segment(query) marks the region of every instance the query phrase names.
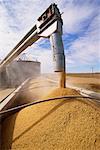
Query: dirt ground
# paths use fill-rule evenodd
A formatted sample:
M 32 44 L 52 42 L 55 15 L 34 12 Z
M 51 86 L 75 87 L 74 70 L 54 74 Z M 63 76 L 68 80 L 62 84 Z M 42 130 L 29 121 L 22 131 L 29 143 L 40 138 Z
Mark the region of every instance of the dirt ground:
M 95 78 L 100 79 L 100 73 L 99 72 L 97 73 L 68 73 L 68 76 L 73 77 L 78 77 L 91 78 Z
M 87 104 L 89 103 L 84 102 L 80 99 L 79 101 L 75 99 L 73 100 L 70 99 L 66 100 L 62 99 L 62 100 L 51 101 L 43 103 L 41 103 L 37 105 L 30 106 L 21 110 L 21 111 L 17 113 L 12 115 L 4 120 L 2 124 L 2 150 L 6 150 L 10 149 L 15 150 L 15 149 L 22 150 L 99 150 L 100 148 L 100 109 L 98 109 L 92 105 Z M 45 98 L 52 98 L 57 96 L 70 95 L 80 95 L 76 91 L 68 88 L 65 89 L 61 88 L 62 89 L 57 88 L 45 96 Z
M 78 77 L 72 77 L 68 76 L 68 79 L 66 76 L 67 82 L 70 86 L 71 85 L 82 88 L 90 90 L 97 92 L 100 92 L 100 79 L 96 78 L 94 78 L 88 77 L 90 78 L 86 77 L 88 78 Z

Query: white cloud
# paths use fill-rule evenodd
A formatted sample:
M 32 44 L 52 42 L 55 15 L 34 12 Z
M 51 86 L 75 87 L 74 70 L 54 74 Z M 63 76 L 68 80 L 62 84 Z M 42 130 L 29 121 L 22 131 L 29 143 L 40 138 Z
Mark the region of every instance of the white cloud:
M 99 61 L 100 59 L 100 32 L 99 27 L 98 29 L 99 22 L 98 20 L 99 16 L 96 16 L 90 25 L 90 26 L 86 33 L 81 37 L 80 37 L 75 41 L 74 41 L 69 49 L 69 50 L 74 52 L 69 56 L 68 57 L 69 60 L 73 60 L 73 64 L 74 66 L 79 65 L 77 66 L 82 65 L 87 65 L 85 64 L 89 65 L 92 64 L 90 65 L 95 65 L 96 63 L 100 63 Z
M 76 5 L 73 3 L 69 4 L 64 6 L 66 7 L 63 9 L 64 14 L 62 15 L 64 22 L 64 31 L 68 33 L 76 33 L 81 31 L 79 30 L 84 30 L 82 29 L 83 27 L 81 23 L 82 23 L 82 22 L 90 17 L 91 17 L 91 16 L 95 10 L 95 8 L 93 6 L 89 5 L 85 5 L 79 6 L 81 5 Z

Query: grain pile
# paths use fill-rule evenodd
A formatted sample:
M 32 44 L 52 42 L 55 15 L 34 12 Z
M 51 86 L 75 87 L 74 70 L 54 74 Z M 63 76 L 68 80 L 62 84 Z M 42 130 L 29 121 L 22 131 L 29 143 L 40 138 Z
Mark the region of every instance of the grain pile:
M 4 150 L 4 149 L 8 150 L 9 148 L 13 149 L 24 150 L 99 150 L 100 148 L 100 111 L 91 106 L 78 100 L 74 101 L 68 100 L 70 101 L 66 101 L 62 99 L 63 100 L 51 101 L 28 107 L 13 115 L 7 118 L 2 124 L 2 149 Z M 52 92 L 48 97 L 53 97 L 57 96 L 75 94 L 79 94 L 74 90 L 69 89 L 65 89 L 61 88 L 63 89 L 57 89 Z

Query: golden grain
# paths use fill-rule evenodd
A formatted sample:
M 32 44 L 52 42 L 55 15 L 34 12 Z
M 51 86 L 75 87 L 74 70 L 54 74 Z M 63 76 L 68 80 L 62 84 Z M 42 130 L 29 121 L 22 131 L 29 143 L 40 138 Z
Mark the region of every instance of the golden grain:
M 8 150 L 10 148 L 16 150 L 14 149 L 23 150 L 99 150 L 100 148 L 100 112 L 93 107 L 87 104 L 77 100 L 75 101 L 66 101 L 62 99 L 63 100 L 51 101 L 47 102 L 25 108 L 18 113 L 15 114 L 9 117 L 3 121 L 2 126 L 2 130 L 3 132 L 2 137 L 3 141 L 2 145 L 2 149 Z M 79 94 L 75 91 L 76 90 L 60 88 L 62 89 L 56 89 L 45 98 L 47 98 L 59 96 L 75 94 Z

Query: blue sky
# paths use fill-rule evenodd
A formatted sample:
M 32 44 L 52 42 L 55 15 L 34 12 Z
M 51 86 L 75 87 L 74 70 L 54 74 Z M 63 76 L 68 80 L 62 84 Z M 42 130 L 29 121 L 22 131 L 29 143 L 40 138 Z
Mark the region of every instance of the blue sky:
M 62 16 L 63 20 L 63 34 L 62 39 L 63 37 L 64 48 L 66 56 L 66 71 L 69 72 L 90 72 L 93 66 L 94 71 L 96 72 L 100 71 L 100 12 L 99 14 L 100 1 L 98 0 L 85 0 L 87 1 L 81 0 L 45 0 L 45 4 L 43 0 L 0 0 L 0 59 L 3 59 L 17 43 L 29 30 L 36 22 L 36 20 L 47 7 L 53 2 L 54 2 L 59 5 L 58 6 L 60 10 L 60 12 L 63 12 Z M 53 72 L 52 51 L 50 47 L 50 44 L 49 39 L 43 39 L 41 38 L 40 40 L 27 49 L 24 53 L 26 53 L 26 54 L 29 59 L 33 59 L 35 58 L 40 61 L 41 61 L 42 66 L 41 70 L 43 71 L 41 72 Z

